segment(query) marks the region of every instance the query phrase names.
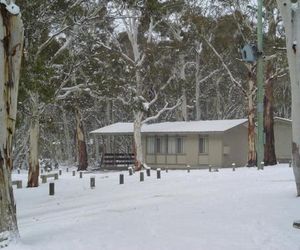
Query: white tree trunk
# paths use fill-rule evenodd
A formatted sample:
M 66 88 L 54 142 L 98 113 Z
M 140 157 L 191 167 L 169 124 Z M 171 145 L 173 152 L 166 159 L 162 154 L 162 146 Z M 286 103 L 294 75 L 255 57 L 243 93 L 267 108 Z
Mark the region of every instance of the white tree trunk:
M 27 187 L 38 187 L 39 181 L 39 163 L 38 156 L 39 128 L 39 112 L 38 107 L 39 103 L 38 100 L 38 96 L 36 93 L 31 95 L 32 101 L 32 115 L 30 129 L 29 150 L 29 165 L 28 180 Z
M 295 178 L 297 191 L 297 195 L 300 196 L 300 156 L 299 152 L 300 140 L 300 117 L 299 113 L 300 109 L 300 74 L 299 76 L 300 68 L 300 12 L 299 3 L 291 4 L 291 1 L 285 1 L 277 0 L 277 4 L 283 19 L 284 24 L 285 28 L 286 38 L 287 55 L 288 59 L 290 76 L 291 83 L 292 103 L 292 136 L 293 140 L 292 145 L 293 167 Z
M 21 59 L 23 47 L 23 24 L 20 15 L 16 16 L 10 15 L 6 10 L 4 5 L 0 5 L 0 248 L 6 246 L 11 241 L 19 237 L 18 230 L 15 205 L 11 181 L 12 159 L 12 142 L 14 134 L 17 108 L 17 104 L 19 80 L 19 76 L 21 63 Z
M 134 141 L 135 145 L 134 150 L 135 148 L 136 165 L 136 169 L 137 171 L 141 170 L 143 162 L 143 154 L 142 143 L 141 132 L 143 113 L 141 112 L 136 112 L 134 115 L 135 118 L 134 123 Z
M 196 120 L 201 120 L 201 114 L 200 97 L 200 78 L 201 80 L 200 73 L 200 57 L 198 53 L 196 53 L 196 75 L 195 79 L 196 83 L 196 92 L 195 96 L 196 104 L 195 102 L 196 110 Z

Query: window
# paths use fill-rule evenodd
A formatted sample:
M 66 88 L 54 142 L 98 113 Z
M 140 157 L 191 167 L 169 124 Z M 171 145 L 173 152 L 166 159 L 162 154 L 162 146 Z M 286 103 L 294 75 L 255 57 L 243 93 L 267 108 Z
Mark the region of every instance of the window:
M 153 137 L 147 137 L 147 153 L 150 154 L 154 154 L 155 152 L 155 138 Z
M 183 139 L 181 137 L 177 137 L 176 140 L 176 153 L 178 154 L 182 154 L 183 152 Z
M 156 144 L 155 142 L 156 149 L 156 153 L 159 154 L 165 154 L 167 151 L 167 137 L 156 137 Z
M 207 153 L 207 137 L 200 136 L 199 139 L 199 153 L 202 154 Z
M 176 150 L 175 137 L 168 137 L 168 154 L 176 154 Z

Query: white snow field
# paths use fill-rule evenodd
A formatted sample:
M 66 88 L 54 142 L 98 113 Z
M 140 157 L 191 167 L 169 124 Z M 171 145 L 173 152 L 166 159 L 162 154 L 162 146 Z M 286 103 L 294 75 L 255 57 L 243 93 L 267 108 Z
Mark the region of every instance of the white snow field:
M 15 190 L 17 205 L 19 228 L 22 240 L 18 243 L 10 245 L 7 250 L 126 250 L 195 250 L 253 250 L 257 249 L 270 250 L 300 250 L 300 230 L 292 227 L 293 220 L 300 220 L 300 198 L 296 197 L 295 186 L 292 169 L 285 165 L 278 165 L 259 171 L 254 168 L 239 168 L 234 172 L 230 169 L 222 169 L 218 172 L 210 172 L 206 170 L 176 171 L 162 172 L 162 179 L 158 180 L 153 170 L 150 177 L 145 176 L 143 184 L 139 180 L 139 172 L 130 177 L 125 171 L 125 185 L 119 185 L 119 173 L 105 173 L 85 174 L 81 180 L 77 172 L 74 178 L 71 172 L 63 171 L 63 175 L 55 183 L 55 196 L 48 196 L 48 190 L 49 184 L 42 184 L 37 188 L 32 189 L 24 188 Z M 91 175 L 96 176 L 96 188 L 92 190 L 89 186 L 89 179 Z M 13 179 L 26 179 L 26 173 L 13 174 Z

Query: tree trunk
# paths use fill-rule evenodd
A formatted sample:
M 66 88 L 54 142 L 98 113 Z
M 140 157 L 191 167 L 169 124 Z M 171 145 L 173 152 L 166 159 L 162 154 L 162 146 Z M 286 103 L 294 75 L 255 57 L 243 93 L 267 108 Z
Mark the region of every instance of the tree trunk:
M 75 111 L 76 119 L 76 133 L 77 151 L 78 167 L 78 171 L 86 170 L 88 166 L 88 161 L 87 154 L 86 143 L 84 133 L 83 126 L 80 113 L 77 107 Z
M 252 167 L 256 165 L 257 161 L 256 155 L 255 140 L 255 109 L 254 105 L 255 87 L 255 76 L 253 72 L 254 71 L 254 67 L 250 65 L 247 65 L 248 71 L 248 88 L 247 92 L 248 110 L 248 162 L 247 167 Z
M 281 14 L 284 23 L 286 36 L 286 41 L 287 53 L 289 68 L 291 84 L 292 102 L 292 136 L 293 140 L 292 145 L 293 169 L 295 178 L 296 185 L 297 195 L 300 196 L 300 156 L 299 152 L 300 140 L 300 117 L 299 113 L 300 107 L 300 74 L 299 76 L 300 68 L 300 51 L 299 47 L 300 43 L 300 11 L 299 7 L 292 7 L 291 1 L 285 1 L 277 0 L 277 4 Z
M 187 121 L 188 119 L 187 101 L 186 91 L 185 88 L 183 88 L 182 93 L 182 97 L 181 112 L 182 115 L 181 118 L 183 121 Z
M 31 99 L 33 100 L 32 107 L 32 115 L 30 129 L 30 136 L 29 143 L 30 141 L 29 150 L 29 165 L 28 180 L 27 187 L 38 187 L 39 183 L 39 164 L 38 155 L 39 127 L 39 117 L 38 104 L 39 104 L 38 100 L 38 96 L 36 93 L 32 95 Z
M 196 91 L 195 96 L 196 94 L 195 100 L 196 100 L 195 104 L 196 108 L 196 121 L 201 120 L 201 114 L 200 97 L 200 78 L 201 80 L 200 71 L 200 57 L 199 53 L 196 53 L 196 74 L 195 78 L 196 84 Z
M 16 210 L 11 181 L 11 171 L 13 166 L 12 161 L 12 144 L 15 128 L 19 79 L 22 52 L 23 48 L 23 25 L 20 16 L 13 16 L 8 13 L 4 5 L 0 4 L 0 9 L 0 90 L 0 171 L 0 248 L 9 244 L 9 242 L 19 237 L 16 214 Z
M 143 162 L 143 156 L 141 132 L 142 123 L 143 113 L 140 111 L 134 114 L 135 118 L 134 123 L 134 146 L 136 163 L 135 167 L 135 171 L 137 171 L 141 170 Z
M 264 110 L 264 125 L 265 139 L 266 139 L 265 143 L 264 154 L 264 164 L 265 166 L 272 165 L 276 165 L 277 161 L 275 151 L 274 127 L 273 108 L 273 79 L 271 79 L 272 66 L 270 62 L 269 62 L 267 66 L 267 78 L 265 84 Z

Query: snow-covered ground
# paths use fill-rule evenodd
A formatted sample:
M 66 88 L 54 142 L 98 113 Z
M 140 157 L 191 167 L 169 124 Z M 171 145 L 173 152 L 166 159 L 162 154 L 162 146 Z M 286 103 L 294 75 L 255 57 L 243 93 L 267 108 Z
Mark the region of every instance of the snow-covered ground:
M 300 250 L 300 230 L 292 227 L 293 220 L 300 219 L 300 198 L 296 198 L 295 186 L 292 170 L 286 164 L 274 167 L 268 167 L 263 171 L 248 168 L 238 169 L 234 172 L 230 169 L 222 169 L 218 172 L 208 172 L 208 170 L 176 171 L 162 172 L 162 179 L 157 180 L 154 170 L 151 177 L 145 177 L 145 182 L 139 183 L 139 174 L 130 177 L 125 171 L 125 185 L 119 185 L 119 173 L 96 173 L 96 188 L 91 190 L 89 186 L 89 179 L 92 174 L 85 174 L 83 179 L 79 179 L 79 174 L 73 177 L 71 172 L 64 172 L 60 179 L 55 182 L 55 196 L 48 196 L 48 184 L 41 184 L 39 188 L 31 189 L 15 189 L 21 242 L 16 245 L 10 245 L 6 250 L 103 250 L 107 249 L 116 250 L 154 250 L 159 249 L 184 250 L 249 250 L 259 249 L 268 250 Z M 26 179 L 26 173 L 13 174 L 13 179 Z

